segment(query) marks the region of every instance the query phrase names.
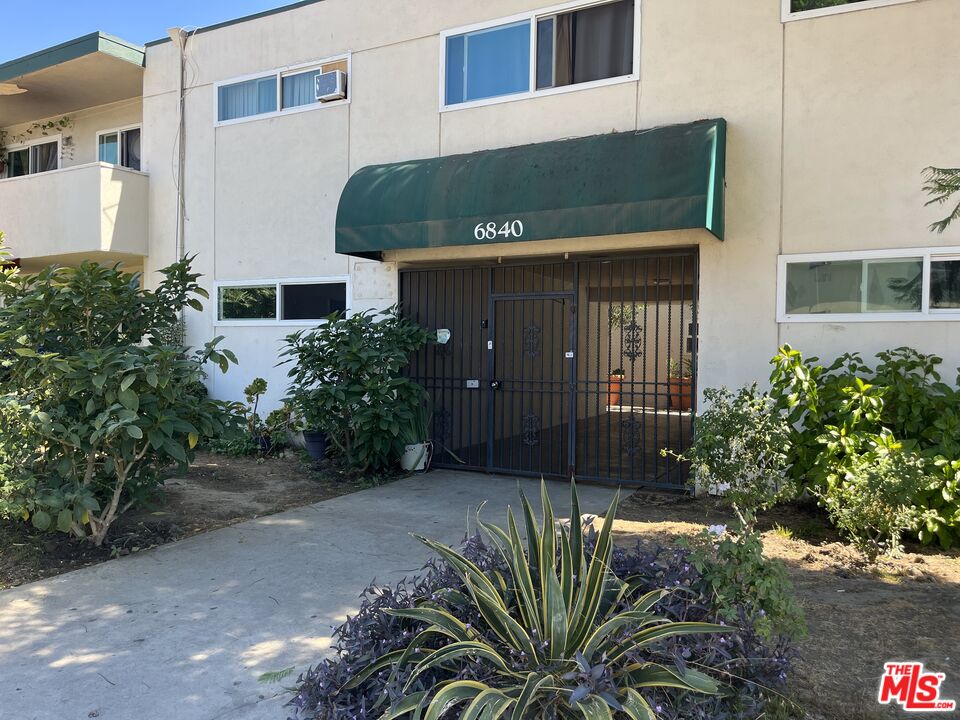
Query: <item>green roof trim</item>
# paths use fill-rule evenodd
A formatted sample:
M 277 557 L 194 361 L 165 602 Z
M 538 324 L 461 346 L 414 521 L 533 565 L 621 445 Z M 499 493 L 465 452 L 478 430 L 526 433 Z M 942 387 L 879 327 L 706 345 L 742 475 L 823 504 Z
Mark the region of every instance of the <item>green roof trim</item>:
M 129 43 L 117 37 L 101 32 L 95 32 L 25 56 L 0 64 L 0 82 L 8 81 L 98 52 L 113 56 L 141 67 L 144 65 L 145 47 Z
M 204 33 L 230 26 L 278 14 L 325 1 L 323 0 L 300 0 L 300 1 L 233 19 L 198 28 L 190 33 L 191 35 Z M 169 37 L 165 37 L 145 43 L 145 47 L 151 47 L 172 41 Z
M 724 236 L 724 193 L 726 120 L 713 119 L 634 132 L 615 133 L 458 155 L 364 167 L 348 180 L 340 198 L 336 222 L 336 252 L 380 260 L 383 251 L 703 228 L 721 240 Z

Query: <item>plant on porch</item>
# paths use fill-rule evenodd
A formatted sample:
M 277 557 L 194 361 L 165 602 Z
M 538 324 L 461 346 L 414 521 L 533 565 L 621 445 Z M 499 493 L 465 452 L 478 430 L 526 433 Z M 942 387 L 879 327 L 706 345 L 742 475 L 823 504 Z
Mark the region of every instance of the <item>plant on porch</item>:
M 163 481 L 162 471 L 173 464 L 186 465 L 200 439 L 219 435 L 235 421 L 234 408 L 198 392 L 207 362 L 225 371 L 234 358 L 231 352 L 217 350 L 218 338 L 195 352 L 162 343 L 155 334 L 177 322 L 184 307 L 200 308 L 197 296 L 205 296 L 187 258 L 161 271 L 164 278 L 153 292 L 141 289 L 139 276 L 87 261 L 76 267 L 50 267 L 34 276 L 24 276 L 14 269 L 0 271 L 0 400 L 5 408 L 0 414 L 0 517 L 20 517 L 42 530 L 58 530 L 102 545 L 114 521 L 127 510 L 146 501 Z M 3 458 L 17 457 L 17 463 L 3 467 Z

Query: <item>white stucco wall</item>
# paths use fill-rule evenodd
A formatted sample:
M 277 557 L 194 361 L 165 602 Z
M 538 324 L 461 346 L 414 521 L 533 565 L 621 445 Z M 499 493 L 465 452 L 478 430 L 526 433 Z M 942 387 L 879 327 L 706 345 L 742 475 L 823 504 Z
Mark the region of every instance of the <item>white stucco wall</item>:
M 189 86 L 186 96 L 185 246 L 208 283 L 246 279 L 351 275 L 353 308 L 383 307 L 395 301 L 397 265 L 348 258 L 334 254 L 334 222 L 338 197 L 349 175 L 366 165 L 719 117 L 728 121 L 725 243 L 703 232 L 664 233 L 390 254 L 391 261 L 432 260 L 698 245 L 700 250 L 700 387 L 764 379 L 778 343 L 788 340 L 816 354 L 889 345 L 891 337 L 951 356 L 958 354 L 958 323 L 779 326 L 775 319 L 776 258 L 782 252 L 920 245 L 941 242 L 924 230 L 936 212 L 922 209 L 918 172 L 927 163 L 957 164 L 948 154 L 960 105 L 959 87 L 938 61 L 956 47 L 960 8 L 956 0 L 931 0 L 782 24 L 779 3 L 769 0 L 642 0 L 640 81 L 441 113 L 439 109 L 440 31 L 548 5 L 547 0 L 430 1 L 329 0 L 191 36 L 187 44 Z M 351 52 L 350 102 L 300 113 L 215 127 L 214 82 L 321 59 Z M 148 47 L 144 87 L 144 154 L 151 166 L 150 270 L 174 259 L 177 54 L 171 42 Z M 190 318 L 189 337 L 195 344 L 219 333 L 240 358 L 240 367 L 213 381 L 214 393 L 233 398 L 257 374 L 272 381 L 268 404 L 281 396 L 285 373 L 275 368 L 277 345 L 290 327 L 215 327 L 212 309 Z
M 783 253 L 927 247 L 960 246 L 960 225 L 940 235 L 929 232 L 928 225 L 946 214 L 948 207 L 925 207 L 921 170 L 930 165 L 956 167 L 960 162 L 956 130 L 960 109 L 960 83 L 943 59 L 960 57 L 960 3 L 944 0 L 924 1 L 785 24 Z M 960 360 L 960 321 L 930 322 L 791 323 L 779 325 L 778 339 L 826 360 L 853 349 L 863 352 L 868 362 L 877 351 L 905 345 L 944 357 L 944 379 L 953 383 Z

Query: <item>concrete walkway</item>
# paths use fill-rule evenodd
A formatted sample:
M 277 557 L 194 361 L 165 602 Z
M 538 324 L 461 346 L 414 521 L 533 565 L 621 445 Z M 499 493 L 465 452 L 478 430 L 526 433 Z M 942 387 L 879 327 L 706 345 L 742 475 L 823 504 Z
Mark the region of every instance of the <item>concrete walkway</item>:
M 173 544 L 0 593 L 0 717 L 21 720 L 255 720 L 284 720 L 287 695 L 276 686 L 260 685 L 255 679 L 263 672 L 294 665 L 300 670 L 317 661 L 329 648 L 331 627 L 357 608 L 359 592 L 374 578 L 387 583 L 419 570 L 430 552 L 407 534 L 413 531 L 452 544 L 460 541 L 479 501 L 489 500 L 482 517 L 501 523 L 508 503 L 518 507 L 517 482 L 532 499 L 538 497 L 538 482 L 466 473 L 439 471 L 200 535 Z M 602 512 L 613 495 L 609 488 L 581 487 L 582 511 Z M 550 490 L 558 517 L 569 511 L 568 486 L 552 482 Z

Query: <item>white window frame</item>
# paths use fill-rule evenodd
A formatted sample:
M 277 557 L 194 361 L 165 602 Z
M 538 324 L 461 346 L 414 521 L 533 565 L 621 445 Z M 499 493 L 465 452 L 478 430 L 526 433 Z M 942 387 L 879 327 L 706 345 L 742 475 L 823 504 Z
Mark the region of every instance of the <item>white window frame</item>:
M 142 124 L 138 123 L 115 128 L 97 131 L 96 136 L 95 144 L 97 155 L 97 162 L 139 172 L 143 172 L 143 159 L 141 153 L 141 170 L 138 171 L 128 167 L 119 162 L 115 164 L 106 162 L 99 159 L 100 139 L 103 135 L 118 134 L 118 159 L 122 160 L 122 150 L 121 133 L 135 129 L 139 129 L 141 133 L 141 144 L 143 140 L 143 131 Z
M 226 79 L 214 83 L 213 104 L 214 127 L 218 127 L 279 117 L 293 114 L 350 104 L 352 96 L 352 53 L 348 52 L 326 58 L 299 64 L 281 67 L 266 71 Z M 284 76 L 293 75 L 343 60 L 347 61 L 347 98 L 325 102 L 316 102 L 284 109 L 282 105 L 282 80 Z M 276 77 L 276 111 L 256 114 L 227 120 L 219 120 L 219 89 L 220 87 L 269 77 Z
M 324 323 L 323 318 L 312 320 L 281 320 L 282 287 L 288 285 L 319 284 L 345 284 L 345 299 L 348 314 L 352 305 L 352 283 L 349 275 L 316 277 L 257 279 L 232 281 L 218 281 L 214 283 L 214 300 L 211 304 L 213 313 L 213 326 L 238 327 L 272 326 L 313 327 Z M 247 288 L 274 287 L 276 292 L 275 319 L 229 319 L 225 320 L 220 318 L 220 288 L 229 288 L 232 287 Z
M 782 5 L 781 18 L 783 23 L 801 20 L 866 10 L 893 5 L 915 2 L 915 0 L 867 0 L 835 6 L 796 12 L 791 12 L 791 0 L 781 0 Z
M 441 113 L 524 100 L 532 98 L 579 91 L 631 82 L 639 81 L 641 26 L 641 0 L 634 0 L 634 29 L 632 71 L 629 75 L 620 76 L 558 87 L 540 89 L 536 88 L 537 19 L 545 17 L 607 4 L 617 0 L 573 0 L 573 1 L 460 27 L 445 30 L 440 33 L 439 109 Z M 446 64 L 447 41 L 449 37 L 524 21 L 530 21 L 530 59 L 528 91 L 452 104 L 446 104 Z
M 930 309 L 930 262 L 941 260 L 960 260 L 960 246 L 928 247 L 857 251 L 831 252 L 779 255 L 777 270 L 777 294 L 776 319 L 778 323 L 814 323 L 829 324 L 834 323 L 952 321 L 960 321 L 960 309 Z M 786 314 L 786 265 L 794 263 L 906 259 L 919 258 L 922 262 L 921 307 L 919 311 L 859 313 Z
M 34 145 L 51 143 L 55 141 L 57 144 L 57 168 L 53 171 L 63 169 L 62 160 L 62 153 L 63 149 L 62 138 L 62 134 L 54 135 L 43 135 L 6 148 L 7 154 L 17 151 L 31 148 Z M 29 171 L 29 168 L 32 163 L 32 153 L 28 152 L 28 171 L 27 175 L 18 177 L 26 177 L 44 173 L 36 173 Z M 5 156 L 4 161 L 7 167 L 5 171 L 6 175 L 5 179 L 17 179 L 9 177 L 9 159 Z

